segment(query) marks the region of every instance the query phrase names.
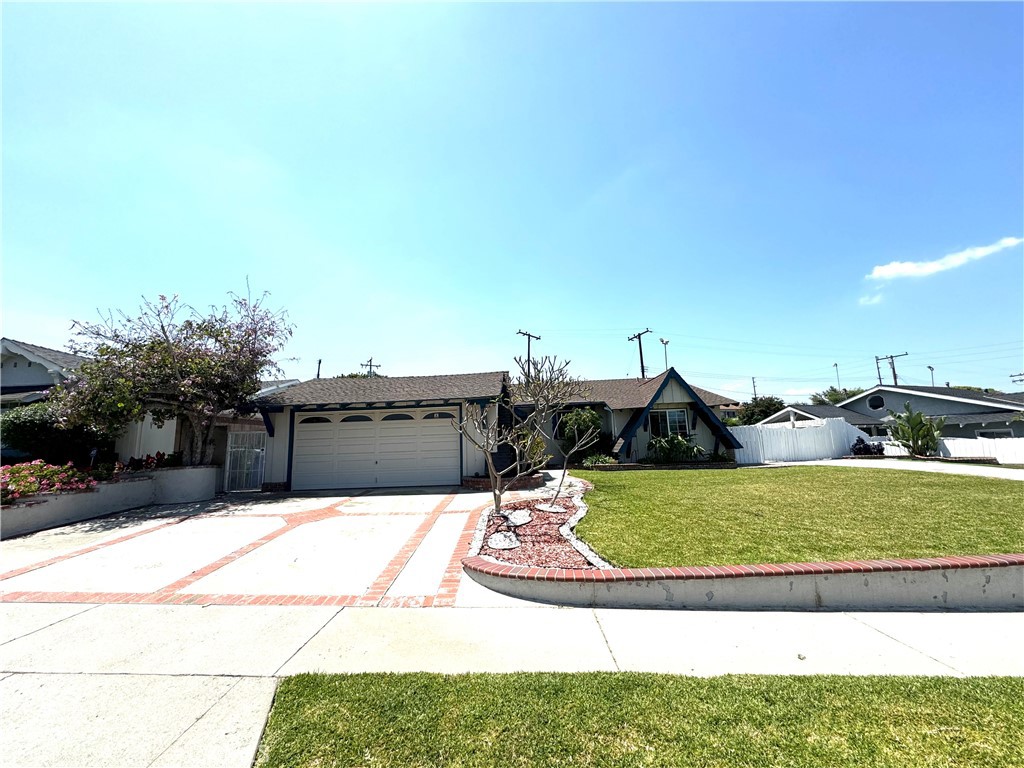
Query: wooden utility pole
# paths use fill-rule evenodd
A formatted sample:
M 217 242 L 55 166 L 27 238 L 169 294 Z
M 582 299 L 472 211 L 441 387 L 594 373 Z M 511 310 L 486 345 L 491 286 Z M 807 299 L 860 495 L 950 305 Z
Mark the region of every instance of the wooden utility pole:
M 381 367 L 381 364 L 373 364 L 373 358 L 371 357 L 367 363 L 361 364 L 361 367 L 368 368 L 368 377 L 373 377 L 376 375 L 374 369 Z
M 542 338 L 538 335 L 534 335 L 528 332 L 518 330 L 516 335 L 521 335 L 526 337 L 528 342 L 527 361 L 527 377 L 530 378 L 532 371 L 532 365 L 531 342 L 533 340 L 539 340 Z
M 636 340 L 639 346 L 641 379 L 646 379 L 646 370 L 644 364 L 642 345 L 642 336 L 647 333 L 651 332 L 649 328 L 648 328 L 632 336 L 628 337 L 628 341 Z

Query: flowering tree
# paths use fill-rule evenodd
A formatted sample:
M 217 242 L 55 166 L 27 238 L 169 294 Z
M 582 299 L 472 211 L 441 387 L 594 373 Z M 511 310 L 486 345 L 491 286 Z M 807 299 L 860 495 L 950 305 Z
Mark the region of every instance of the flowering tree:
M 57 390 L 53 398 L 63 421 L 70 425 L 88 425 L 114 434 L 150 413 L 157 425 L 179 417 L 187 428 L 183 459 L 186 465 L 210 464 L 213 453 L 212 435 L 217 414 L 223 411 L 252 412 L 251 400 L 260 388 L 261 375 L 281 372 L 273 357 L 283 347 L 293 330 L 283 311 L 269 311 L 262 305 L 267 293 L 256 300 L 231 294 L 231 307 L 211 308 L 207 315 L 179 302 L 178 297 L 160 296 L 155 303 L 145 299 L 137 316 L 110 313 L 98 323 L 75 322 L 77 342 L 72 344 L 73 350 L 90 358 L 78 368 L 75 376 Z

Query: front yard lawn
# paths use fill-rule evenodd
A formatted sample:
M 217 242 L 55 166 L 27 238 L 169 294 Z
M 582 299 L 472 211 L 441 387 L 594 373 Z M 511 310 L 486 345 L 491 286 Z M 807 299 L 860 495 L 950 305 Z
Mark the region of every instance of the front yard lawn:
M 585 498 L 590 510 L 576 531 L 604 559 L 623 567 L 655 567 L 901 558 L 1024 552 L 1024 482 L 957 475 L 839 467 L 784 467 L 765 469 L 613 472 L 585 471 L 573 472 L 596 486 Z
M 422 766 L 530 766 L 702 766 L 879 767 L 928 766 L 990 768 L 1024 764 L 1024 679 L 814 676 L 728 676 L 708 679 L 637 673 L 466 675 L 417 674 L 301 675 L 281 681 L 257 758 L 257 767 L 372 766 L 380 768 Z

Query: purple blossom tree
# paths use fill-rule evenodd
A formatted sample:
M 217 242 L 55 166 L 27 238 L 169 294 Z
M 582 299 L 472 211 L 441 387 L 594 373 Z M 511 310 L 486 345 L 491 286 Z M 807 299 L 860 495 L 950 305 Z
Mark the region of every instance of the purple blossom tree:
M 265 293 L 258 299 L 230 294 L 230 306 L 212 308 L 204 314 L 172 297 L 160 296 L 156 302 L 144 299 L 137 316 L 111 311 L 97 323 L 75 322 L 76 339 L 70 345 L 74 351 L 91 359 L 80 366 L 76 375 L 58 389 L 53 398 L 62 420 L 69 425 L 87 425 L 115 434 L 150 413 L 157 425 L 179 417 L 185 426 L 184 465 L 210 464 L 214 448 L 212 437 L 216 417 L 220 412 L 252 413 L 252 399 L 259 389 L 262 375 L 281 372 L 274 358 L 293 333 L 285 313 L 264 308 Z

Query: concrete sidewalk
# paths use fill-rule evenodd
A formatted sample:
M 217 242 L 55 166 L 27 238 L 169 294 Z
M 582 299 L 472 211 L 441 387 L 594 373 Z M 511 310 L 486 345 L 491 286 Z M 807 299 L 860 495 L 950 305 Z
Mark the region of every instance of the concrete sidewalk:
M 729 673 L 804 674 L 1024 675 L 1024 614 L 887 614 L 624 611 L 555 608 L 505 599 L 498 608 L 482 588 L 467 581 L 459 602 L 491 605 L 445 609 L 156 605 L 3 604 L 0 608 L 0 718 L 4 724 L 0 753 L 6 766 L 251 766 L 278 677 L 303 672 L 487 672 L 625 670 L 707 676 Z

